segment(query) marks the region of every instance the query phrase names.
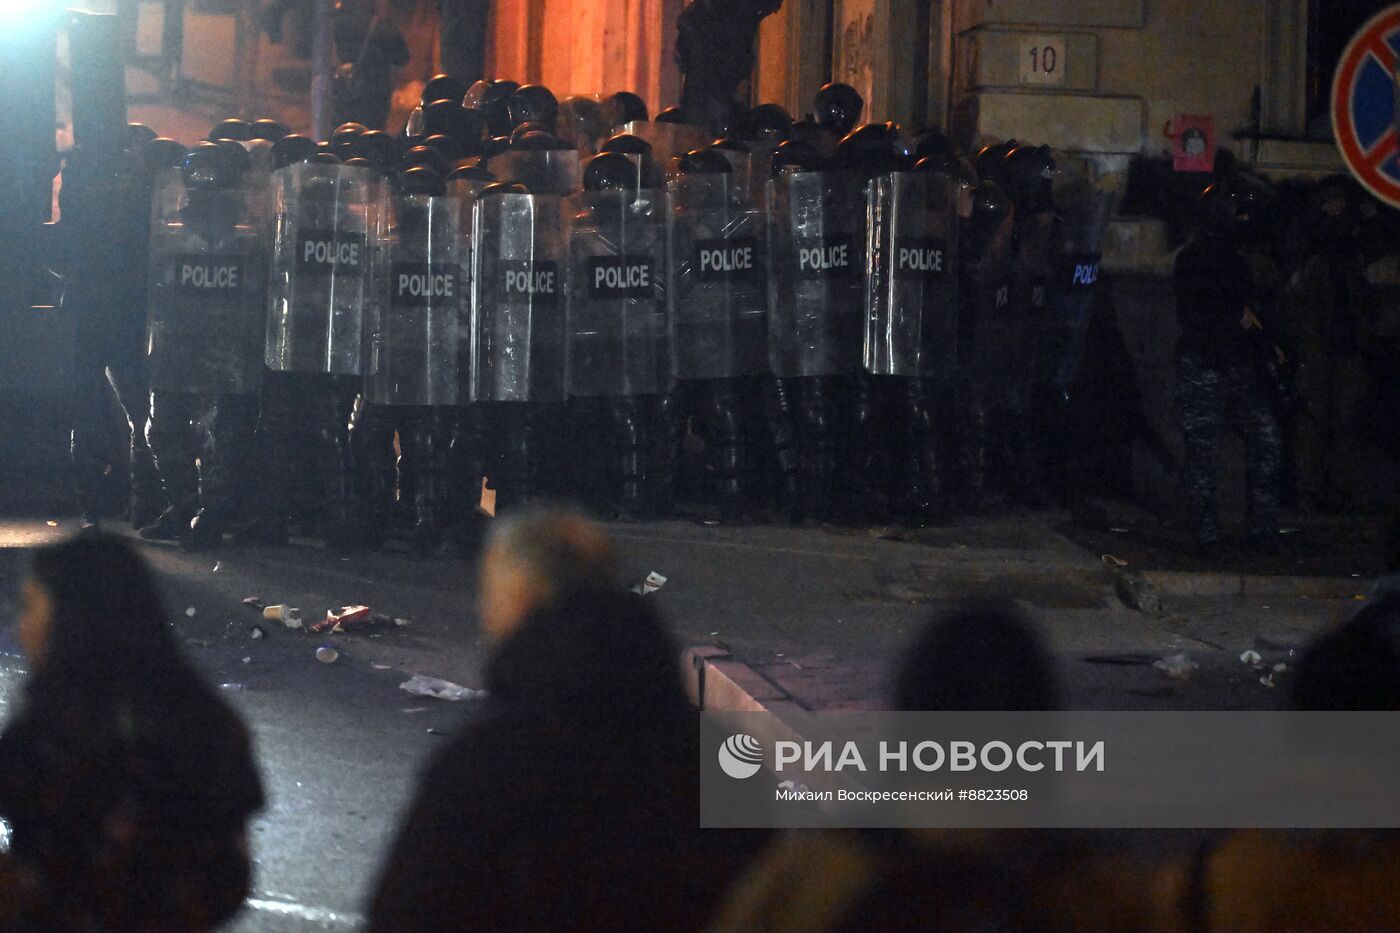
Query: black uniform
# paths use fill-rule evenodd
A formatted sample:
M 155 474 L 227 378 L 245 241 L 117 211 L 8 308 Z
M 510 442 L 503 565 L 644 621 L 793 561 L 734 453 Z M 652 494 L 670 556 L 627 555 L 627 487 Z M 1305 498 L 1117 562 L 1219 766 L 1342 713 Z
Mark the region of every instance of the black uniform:
M 1246 446 L 1250 536 L 1264 541 L 1277 532 L 1282 443 L 1280 430 L 1260 365 L 1262 335 L 1245 329 L 1241 322 L 1247 308 L 1256 308 L 1256 291 L 1249 265 L 1230 237 L 1199 233 L 1178 255 L 1174 271 L 1178 319 L 1183 333 L 1178 346 L 1178 399 L 1182 418 L 1185 447 L 1183 490 L 1198 543 L 1209 548 L 1219 537 L 1215 502 L 1216 470 L 1215 458 L 1222 427 L 1228 423 L 1243 436 Z
M 98 492 L 107 459 L 100 440 L 105 433 L 113 391 L 126 419 L 130 438 L 131 520 L 138 527 L 154 519 L 161 509 L 160 483 L 146 438 L 147 381 L 143 352 L 146 318 L 146 256 L 149 245 L 149 192 L 134 157 L 87 160 L 75 150 L 64 171 L 60 198 L 64 253 L 64 307 L 73 313 L 75 333 L 75 383 L 73 390 L 71 449 L 74 481 L 85 523 L 96 519 Z

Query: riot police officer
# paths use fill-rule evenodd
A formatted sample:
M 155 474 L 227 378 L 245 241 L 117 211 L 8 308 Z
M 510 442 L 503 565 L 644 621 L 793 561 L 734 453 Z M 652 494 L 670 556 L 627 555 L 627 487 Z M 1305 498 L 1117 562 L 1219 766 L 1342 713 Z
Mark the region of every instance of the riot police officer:
M 1015 316 L 1011 295 L 1013 283 L 1012 249 L 1013 207 L 999 183 L 989 179 L 979 181 L 973 193 L 972 213 L 964 228 L 962 259 L 962 309 L 957 405 L 959 414 L 958 450 L 963 508 L 974 513 L 985 511 L 1011 475 L 1016 447 L 1012 442 L 1013 432 L 1023 430 L 1016 372 L 1025 360 L 1024 328 Z
M 402 171 L 378 247 L 382 254 L 383 281 L 371 306 L 367 325 L 368 357 L 363 395 L 351 429 L 362 477 L 368 481 L 366 525 L 371 535 L 380 536 L 397 493 L 413 503 L 413 542 L 419 552 L 434 551 L 442 542 L 448 509 L 448 460 L 451 437 L 450 410 L 460 404 L 461 333 L 466 284 L 467 243 L 462 229 L 462 200 L 447 196 L 444 178 L 428 167 L 414 166 Z M 391 475 L 393 437 L 397 430 L 401 452 L 397 487 Z
M 592 158 L 585 173 L 584 192 L 564 202 L 569 225 L 567 390 L 570 398 L 604 399 L 612 436 L 608 438 L 608 476 L 619 484 L 613 505 L 622 518 L 640 518 L 653 512 L 652 494 L 656 486 L 650 461 L 649 414 L 671 386 L 667 325 L 666 206 L 664 190 L 640 187 L 641 167 L 627 156 L 613 151 Z
M 329 546 L 346 548 L 355 538 L 348 424 L 362 369 L 363 322 L 378 280 L 374 242 L 381 221 L 382 185 L 374 169 L 342 165 L 328 160 L 289 163 L 276 171 L 276 224 L 265 355 L 270 372 L 262 404 L 263 455 L 273 501 L 272 514 L 264 517 L 269 537 L 282 538 L 289 515 L 300 512 L 318 522 Z M 293 448 L 309 452 L 302 460 Z
M 1215 184 L 1204 191 L 1199 202 L 1200 227 L 1177 257 L 1174 269 L 1177 311 L 1182 334 L 1178 346 L 1178 398 L 1184 433 L 1183 491 L 1197 546 L 1204 558 L 1218 557 L 1220 542 L 1215 496 L 1217 474 L 1215 461 L 1222 429 L 1228 422 L 1245 440 L 1247 464 L 1248 533 L 1255 548 L 1274 548 L 1278 542 L 1278 510 L 1282 447 L 1281 434 L 1260 368 L 1261 354 L 1280 353 L 1264 335 L 1264 325 L 1258 313 L 1258 295 L 1249 266 L 1238 246 L 1242 219 L 1232 191 Z
M 936 385 L 951 378 L 957 361 L 958 283 L 958 197 L 953 178 L 934 170 L 940 166 L 927 158 L 914 165 L 914 171 L 893 171 L 873 178 L 868 189 L 869 246 L 864 351 L 865 372 L 872 377 L 901 430 L 891 446 L 896 456 L 888 490 L 893 516 L 918 526 L 946 517 L 946 473 L 942 459 L 943 428 L 935 416 Z
M 1054 159 L 1047 146 L 1013 145 L 998 159 L 995 146 L 986 148 L 990 174 L 1003 185 L 1014 206 L 1014 266 L 1011 296 L 1013 316 L 1025 330 L 1026 349 L 1034 364 L 1019 369 L 1017 391 L 1022 422 L 1015 435 L 1019 449 L 1015 493 L 1023 504 L 1037 506 L 1045 504 L 1049 493 L 1045 480 L 1054 439 L 1048 424 L 1039 423 L 1037 412 L 1045 415 L 1048 421 L 1053 412 L 1053 396 L 1042 364 L 1049 354 L 1043 349 L 1048 339 L 1050 321 L 1048 300 L 1055 261 L 1056 222 L 1053 198 Z
M 142 537 L 180 540 L 193 547 L 218 544 L 241 495 L 256 417 L 266 293 L 266 239 L 262 230 L 251 224 L 247 189 L 242 186 L 244 165 L 228 146 L 201 142 L 184 158 L 179 175 L 167 176 L 156 194 L 151 250 L 147 359 L 151 390 L 149 439 L 169 506 L 156 521 L 141 530 Z
M 751 187 L 735 182 L 730 161 L 712 148 L 689 152 L 678 162 L 679 176 L 669 182 L 672 210 L 669 232 L 670 277 L 673 294 L 670 326 L 673 374 L 678 383 L 679 412 L 693 413 L 704 427 L 718 487 L 717 496 L 721 521 L 737 521 L 744 515 L 744 485 L 750 466 L 739 395 L 739 379 L 768 374 L 767 244 L 763 209 L 753 201 Z M 676 430 L 681 423 L 678 418 L 671 423 Z
M 498 507 L 509 510 L 544 490 L 545 478 L 549 437 L 543 426 L 562 422 L 565 397 L 565 257 L 558 195 L 535 194 L 518 182 L 501 182 L 483 187 L 473 213 L 472 255 L 470 400 L 481 406 L 487 477 L 497 494 Z
M 815 151 L 803 144 L 786 144 L 775 151 L 769 192 L 769 239 L 772 270 L 769 280 L 770 355 L 780 412 L 786 407 L 787 381 L 797 384 L 802 514 L 823 521 L 833 520 L 838 466 L 846 460 L 847 420 L 843 399 L 849 394 L 849 381 L 861 365 L 863 330 L 865 251 L 865 206 L 863 180 L 856 172 L 823 170 Z M 783 468 L 782 421 L 769 417 L 776 436 L 779 465 Z

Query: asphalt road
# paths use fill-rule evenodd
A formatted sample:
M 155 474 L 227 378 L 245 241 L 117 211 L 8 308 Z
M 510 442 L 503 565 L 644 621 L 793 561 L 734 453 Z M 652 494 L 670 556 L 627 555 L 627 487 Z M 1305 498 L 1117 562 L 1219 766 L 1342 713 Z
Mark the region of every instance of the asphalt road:
M 412 696 L 398 688 L 413 673 L 421 672 L 477 687 L 481 654 L 472 613 L 472 582 L 466 562 L 447 560 L 419 563 L 390 555 L 375 555 L 372 574 L 354 572 L 352 565 L 309 545 L 193 556 L 172 547 L 142 545 L 160 575 L 168 605 L 189 654 L 244 715 L 253 732 L 270 803 L 253 828 L 255 891 L 243 916 L 229 928 L 238 932 L 354 929 L 358 925 L 367 893 L 420 766 L 469 713 L 470 701 L 455 703 Z M 5 716 L 16 702 L 26 666 L 13 637 L 13 602 L 22 560 L 13 545 L 38 541 L 57 531 L 41 523 L 5 523 L 0 558 L 0 707 Z M 412 623 L 377 636 L 341 635 L 325 638 L 266 622 L 241 602 L 248 595 L 299 606 L 312 621 L 330 607 L 357 601 Z M 318 663 L 314 650 L 326 641 L 337 644 L 341 657 L 333 664 Z M 261 625 L 267 637 L 252 638 L 252 625 Z
M 479 688 L 484 648 L 475 629 L 473 564 L 459 556 L 417 561 L 404 552 L 338 558 L 309 542 L 193 555 L 172 546 L 140 545 L 158 572 L 187 653 L 243 713 L 255 737 L 270 805 L 254 826 L 255 892 L 235 932 L 355 929 L 380 861 L 421 766 L 471 712 L 471 705 L 410 696 L 398 686 L 417 672 Z M 610 526 L 630 580 L 655 570 L 669 578 L 655 598 L 685 644 L 719 644 L 772 677 L 810 708 L 882 698 L 889 681 L 889 667 L 930 614 L 970 598 L 1013 598 L 1040 622 L 1057 657 L 1069 704 L 1081 708 L 1251 709 L 1276 707 L 1284 690 L 1260 684 L 1259 672 L 1239 664 L 1238 654 L 1265 636 L 1270 645 L 1302 644 L 1311 631 L 1353 605 L 1281 600 L 1207 599 L 1178 602 L 1158 618 L 1125 609 L 1104 577 L 1099 555 L 1072 545 L 1044 523 L 1013 520 L 923 533 L 916 542 L 877 532 L 778 528 L 713 528 L 684 521 Z M 22 548 L 67 530 L 38 521 L 0 520 L 0 716 L 15 704 L 25 665 L 11 631 Z M 320 637 L 267 622 L 241 602 L 249 597 L 300 607 L 308 623 L 343 604 L 360 603 L 410 624 L 369 633 Z M 1187 651 L 1202 667 L 1187 681 L 1171 681 L 1151 667 L 1151 658 Z M 329 641 L 340 651 L 335 664 L 318 663 L 315 648 Z M 1153 851 L 1190 837 L 1143 835 Z M 1103 655 L 1126 655 L 1130 663 L 1091 663 Z

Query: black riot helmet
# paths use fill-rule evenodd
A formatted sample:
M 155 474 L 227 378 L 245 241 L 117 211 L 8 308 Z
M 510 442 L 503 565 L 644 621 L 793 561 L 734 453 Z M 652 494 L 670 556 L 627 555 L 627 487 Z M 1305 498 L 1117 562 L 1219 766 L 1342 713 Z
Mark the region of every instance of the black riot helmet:
M 480 149 L 481 140 L 485 130 L 485 119 L 481 113 L 465 108 L 458 102 L 442 99 L 427 104 L 424 109 L 424 125 L 423 132 L 427 135 L 445 135 L 455 140 L 464 154 L 476 154 Z
M 239 119 L 225 119 L 213 127 L 208 135 L 208 140 L 225 139 L 231 139 L 237 141 L 247 141 L 253 138 L 250 124 L 246 121 Z
M 972 213 L 969 227 L 972 251 L 980 252 L 991 242 L 1007 217 L 1011 215 L 1013 210 L 1011 200 L 997 182 L 988 179 L 979 182 L 973 190 L 972 203 Z
M 206 141 L 192 147 L 181 162 L 181 172 L 186 187 L 195 191 L 227 190 L 237 186 L 241 177 L 241 165 L 226 146 Z
M 479 184 L 488 184 L 496 181 L 496 175 L 481 165 L 465 161 L 455 166 L 448 176 L 448 181 L 464 181 Z
M 596 141 L 608 135 L 613 124 L 605 114 L 603 105 L 591 97 L 575 95 L 566 98 L 561 102 L 556 127 L 559 133 L 567 137 L 582 140 Z
M 275 168 L 279 169 L 297 163 L 309 161 L 316 156 L 319 150 L 316 142 L 309 138 L 298 134 L 291 134 L 273 142 L 273 163 Z
M 835 162 L 841 168 L 857 171 L 871 177 L 902 170 L 906 158 L 894 147 L 899 135 L 892 124 L 865 124 L 850 132 L 836 145 Z
M 703 148 L 690 151 L 677 159 L 677 168 L 680 173 L 686 175 L 699 175 L 732 173 L 733 169 L 729 160 L 720 152 L 712 148 Z
M 818 171 L 822 166 L 822 158 L 814 147 L 804 142 L 789 141 L 777 146 L 772 155 L 771 168 L 773 176 L 788 174 Z
M 978 182 L 973 191 L 973 209 L 974 217 L 985 218 L 998 222 L 1012 213 L 1012 203 L 1002 187 L 995 181 L 989 179 Z
M 516 127 L 509 135 L 510 145 L 514 147 L 519 139 L 529 133 L 543 133 L 552 134 L 552 130 L 543 124 L 534 122 L 526 122 Z
M 558 100 L 549 89 L 541 85 L 527 85 L 519 88 L 509 97 L 508 110 L 512 125 L 517 126 L 526 122 L 540 123 L 552 130 L 555 126 L 558 117 L 559 107 Z
M 509 135 L 513 127 L 509 110 L 509 102 L 514 90 L 513 82 L 495 81 L 483 87 L 476 108 L 486 122 L 487 131 L 492 137 Z
M 1239 233 L 1241 226 L 1239 198 L 1229 186 L 1223 183 L 1209 185 L 1202 193 L 1198 203 L 1198 219 L 1201 230 L 1208 235 L 1218 237 L 1233 237 Z
M 605 110 L 613 127 L 617 127 L 633 122 L 644 122 L 649 120 L 649 113 L 646 103 L 637 94 L 627 91 L 622 91 L 612 94 L 605 102 Z
M 961 168 L 959 159 L 950 152 L 945 154 L 932 154 L 918 158 L 914 166 L 915 171 L 944 174 L 953 177 L 958 176 Z
M 741 123 L 740 133 L 744 139 L 757 142 L 768 142 L 774 145 L 790 140 L 793 132 L 793 122 L 791 117 L 783 107 L 773 103 L 767 103 L 755 107 L 747 113 Z
M 169 138 L 157 137 L 146 142 L 141 148 L 141 159 L 143 167 L 149 173 L 181 165 L 188 150 L 182 143 Z
M 510 181 L 502 182 L 498 181 L 487 185 L 480 190 L 479 198 L 484 198 L 497 195 L 528 194 L 529 190 L 526 186 L 518 182 Z
M 343 164 L 347 167 L 352 167 L 369 169 L 373 170 L 375 167 L 368 159 L 360 156 L 355 156 L 345 160 Z
M 481 156 L 482 160 L 488 160 L 504 153 L 510 149 L 510 137 L 506 136 L 494 136 L 483 140 Z
M 537 130 L 531 130 L 512 138 L 511 149 L 518 151 L 549 151 L 564 148 L 562 141 L 551 133 Z
M 1274 193 L 1266 181 L 1252 175 L 1240 172 L 1231 179 L 1229 185 L 1234 195 L 1241 224 L 1243 228 L 1257 229 L 1267 223 L 1274 206 Z
M 396 169 L 401 158 L 403 150 L 398 140 L 390 134 L 380 130 L 369 130 L 356 141 L 355 150 L 360 156 L 368 161 L 379 171 L 386 174 Z
M 818 124 L 837 136 L 842 137 L 851 132 L 858 124 L 863 112 L 865 103 L 860 94 L 852 86 L 842 83 L 827 83 L 817 93 L 815 99 L 815 114 Z
M 1000 180 L 1020 212 L 1032 213 L 1053 210 L 1053 182 L 1055 162 L 1048 146 L 1017 146 L 1005 155 L 1003 160 Z
M 125 147 L 134 150 L 140 150 L 148 141 L 158 138 L 158 134 L 150 127 L 141 123 L 132 122 L 126 125 L 124 140 Z
M 424 139 L 423 145 L 435 149 L 440 152 L 448 163 L 454 163 L 466 155 L 460 144 L 452 137 L 440 134 L 434 134 Z
M 751 146 L 745 141 L 732 136 L 722 136 L 712 142 L 710 148 L 716 150 L 723 152 L 732 152 L 746 154 L 751 153 Z
M 421 97 L 421 103 L 425 107 L 438 100 L 446 100 L 461 104 L 464 100 L 468 89 L 465 83 L 456 77 L 445 74 L 438 74 L 429 80 L 424 86 Z
M 1009 140 L 1004 143 L 987 145 L 980 150 L 973 161 L 978 177 L 985 180 L 996 180 L 1000 183 L 1003 179 L 1004 163 L 1005 155 L 1018 145 L 1015 140 Z
M 350 152 L 353 148 L 356 142 L 368 129 L 360 123 L 348 122 L 340 125 L 333 132 L 328 142 L 330 151 L 339 155 Z
M 230 161 L 234 164 L 240 177 L 252 169 L 253 165 L 251 155 L 241 142 L 230 139 L 220 138 L 212 142 L 224 148 Z
M 404 195 L 424 195 L 433 197 L 442 196 L 447 192 L 443 174 L 424 165 L 412 165 L 401 172 L 399 176 L 399 192 Z
M 635 192 L 639 186 L 639 173 L 637 163 L 620 153 L 608 152 L 593 157 L 588 163 L 584 174 L 583 183 L 584 190 L 593 192 L 614 190 Z
M 269 118 L 261 118 L 253 121 L 249 128 L 253 139 L 261 139 L 275 142 L 290 134 L 290 130 L 283 124 L 276 120 Z
M 335 165 L 343 164 L 342 159 L 332 152 L 326 151 L 322 152 L 317 152 L 309 161 L 316 164 Z
M 951 158 L 955 156 L 954 149 L 950 141 L 942 131 L 936 128 L 925 131 L 915 139 L 913 153 L 916 158 L 921 159 L 930 157 Z
M 440 177 L 445 176 L 449 167 L 449 162 L 438 149 L 426 146 L 415 146 L 407 151 L 400 160 L 400 168 L 405 172 L 412 167 L 419 166 L 430 168 Z
M 654 122 L 661 123 L 679 124 L 684 125 L 686 121 L 683 113 L 679 107 L 671 107 L 663 110 L 656 115 Z
M 602 143 L 600 147 L 600 153 L 619 153 L 647 157 L 653 156 L 653 148 L 650 143 L 638 136 L 623 133 L 614 135 Z

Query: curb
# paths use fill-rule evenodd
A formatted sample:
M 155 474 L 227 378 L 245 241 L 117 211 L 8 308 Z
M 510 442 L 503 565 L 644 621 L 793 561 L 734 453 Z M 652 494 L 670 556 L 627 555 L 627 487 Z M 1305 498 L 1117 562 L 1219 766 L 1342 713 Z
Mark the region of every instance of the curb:
M 723 649 L 710 646 L 694 646 L 682 652 L 682 664 L 688 697 L 701 711 L 740 712 L 767 712 L 780 715 L 784 712 L 800 711 L 801 707 L 784 691 L 745 663 L 734 659 L 731 653 Z
M 1352 599 L 1369 591 L 1371 582 L 1363 578 L 1191 572 L 1186 571 L 1145 570 L 1138 573 L 1163 595 L 1181 597 L 1214 596 L 1237 597 L 1303 597 L 1327 599 Z

